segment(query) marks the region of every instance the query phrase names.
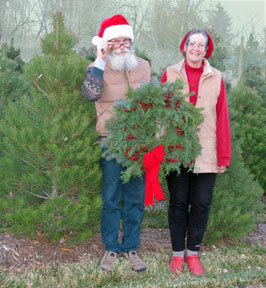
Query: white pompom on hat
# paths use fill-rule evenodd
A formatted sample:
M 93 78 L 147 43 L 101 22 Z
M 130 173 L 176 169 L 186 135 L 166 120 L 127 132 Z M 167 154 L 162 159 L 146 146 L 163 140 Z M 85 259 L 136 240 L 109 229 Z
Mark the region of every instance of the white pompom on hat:
M 123 37 L 131 39 L 132 41 L 134 40 L 133 29 L 129 24 L 123 15 L 119 14 L 118 14 L 106 19 L 102 22 L 98 36 L 94 36 L 92 39 L 92 44 L 96 46 L 100 45 L 103 41 L 107 42 L 108 41 L 116 38 Z

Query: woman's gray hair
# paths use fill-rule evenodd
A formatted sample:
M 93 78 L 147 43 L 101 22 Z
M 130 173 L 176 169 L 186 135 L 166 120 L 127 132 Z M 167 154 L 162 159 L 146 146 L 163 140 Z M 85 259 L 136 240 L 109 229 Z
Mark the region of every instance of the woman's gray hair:
M 205 46 L 205 50 L 207 50 L 209 41 L 208 35 L 207 34 L 204 30 L 200 29 L 194 29 L 190 31 L 187 37 L 185 42 L 185 46 L 187 47 L 190 40 L 191 36 L 195 34 L 199 34 L 199 33 L 203 35 L 204 36 L 206 41 Z

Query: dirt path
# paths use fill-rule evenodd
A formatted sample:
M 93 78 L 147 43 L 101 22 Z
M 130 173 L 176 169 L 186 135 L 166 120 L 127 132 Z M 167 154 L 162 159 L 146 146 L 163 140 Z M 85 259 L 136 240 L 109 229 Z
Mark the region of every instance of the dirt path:
M 21 271 L 25 269 L 41 267 L 47 265 L 55 265 L 67 263 L 79 262 L 90 259 L 100 259 L 104 252 L 104 247 L 99 233 L 94 234 L 92 238 L 86 241 L 81 244 L 70 247 L 63 241 L 55 243 L 49 243 L 43 239 L 36 241 L 25 238 L 17 238 L 8 233 L 0 234 L 0 272 L 6 272 Z M 165 250 L 170 251 L 171 249 L 170 238 L 168 229 L 155 229 L 149 228 L 141 232 L 141 238 L 140 253 L 147 252 L 157 252 L 159 253 Z M 245 239 L 251 243 L 255 242 L 262 246 L 266 246 L 266 224 L 258 224 L 256 230 L 248 235 Z

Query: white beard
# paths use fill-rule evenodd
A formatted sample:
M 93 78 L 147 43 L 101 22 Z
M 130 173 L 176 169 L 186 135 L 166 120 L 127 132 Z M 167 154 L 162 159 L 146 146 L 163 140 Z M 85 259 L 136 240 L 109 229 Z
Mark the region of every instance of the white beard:
M 111 66 L 113 70 L 122 71 L 130 71 L 136 68 L 138 65 L 137 57 L 136 56 L 133 48 L 132 47 L 130 48 L 124 48 L 124 50 L 118 49 L 109 51 L 106 57 L 110 62 Z M 125 54 L 121 54 L 121 52 L 126 52 Z

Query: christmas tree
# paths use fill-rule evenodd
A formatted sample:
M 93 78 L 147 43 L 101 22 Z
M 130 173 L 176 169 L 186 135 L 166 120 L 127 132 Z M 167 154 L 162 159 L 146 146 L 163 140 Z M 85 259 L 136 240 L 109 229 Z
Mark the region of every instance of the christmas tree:
M 25 94 L 27 90 L 26 82 L 21 73 L 21 69 L 22 67 L 17 64 L 16 59 L 20 59 L 19 54 L 19 50 L 14 49 L 13 45 L 10 49 L 7 44 L 3 44 L 0 50 L 0 119 L 3 118 L 3 110 L 9 102 L 15 101 Z M 16 51 L 16 55 L 11 53 L 12 51 Z
M 217 33 L 214 29 L 212 29 L 211 34 L 212 39 L 215 46 L 215 50 L 213 51 L 212 56 L 208 60 L 211 66 L 221 71 L 225 71 L 226 69 L 226 60 L 228 56 L 226 46 L 222 39 Z
M 231 90 L 229 97 L 230 104 L 232 112 L 235 129 L 237 137 L 240 139 L 244 162 L 246 167 L 255 177 L 265 191 L 266 187 L 266 177 L 265 172 L 266 168 L 265 157 L 266 159 L 265 138 L 266 130 L 265 126 L 266 118 L 266 110 L 263 106 L 263 102 L 261 96 L 253 89 L 244 86 L 240 86 Z
M 217 240 L 239 238 L 247 235 L 250 231 L 254 230 L 256 224 L 259 216 L 262 211 L 262 207 L 261 198 L 263 194 L 263 190 L 260 186 L 258 182 L 254 181 L 253 177 L 245 167 L 240 144 L 234 132 L 233 125 L 232 126 L 232 158 L 229 169 L 224 173 L 220 175 L 217 175 L 217 177 L 211 208 L 206 234 L 204 239 L 204 243 L 215 243 Z
M 10 44 L 7 50 L 7 57 L 10 59 L 14 60 L 17 66 L 16 69 L 16 71 L 18 71 L 22 73 L 23 69 L 23 67 L 25 64 L 25 63 L 21 58 L 21 53 L 20 49 L 16 49 L 14 46 L 14 41 L 13 37 L 10 41 Z
M 247 68 L 247 69 L 243 74 L 243 85 L 249 87 L 254 90 L 259 94 L 263 101 L 263 107 L 266 108 L 266 81 L 264 77 L 263 76 L 262 69 L 256 65 L 250 64 Z
M 199 155 L 201 148 L 197 134 L 198 127 L 202 120 L 201 109 L 195 107 L 185 99 L 181 92 L 182 86 L 182 82 L 160 84 L 156 78 L 153 78 L 152 84 L 142 83 L 141 87 L 134 91 L 130 89 L 127 95 L 127 100 L 118 100 L 114 109 L 116 117 L 112 118 L 107 124 L 108 136 L 102 143 L 103 147 L 108 147 L 105 154 L 108 160 L 114 158 L 126 168 L 121 177 L 125 183 L 132 177 L 141 176 L 144 172 L 144 156 L 158 146 L 163 144 L 165 156 L 162 165 L 162 169 L 166 174 L 173 170 L 179 171 L 182 164 L 193 169 L 193 160 Z
M 95 116 L 94 105 L 86 101 L 81 93 L 81 86 L 85 76 L 84 72 L 88 63 L 85 59 L 76 55 L 72 50 L 76 42 L 75 36 L 64 28 L 62 16 L 57 12 L 54 24 L 54 31 L 42 38 L 42 49 L 45 56 L 37 56 L 25 65 L 25 73 L 31 88 L 30 93 L 19 102 L 10 104 L 0 125 L 3 136 L 1 147 L 3 156 L 0 160 L 1 185 L 0 194 L 2 201 L 0 205 L 1 223 L 11 231 L 25 233 L 35 237 L 38 231 L 50 238 L 58 239 L 66 234 L 81 240 L 88 237 L 96 226 L 101 202 L 98 194 L 101 181 L 101 173 L 98 165 L 100 154 L 100 150 L 96 142 L 97 135 L 95 131 Z
M 239 238 L 244 236 L 254 229 L 259 217 L 263 210 L 263 206 L 261 199 L 264 191 L 261 187 L 265 169 L 265 163 L 263 155 L 265 152 L 263 138 L 265 134 L 264 121 L 265 123 L 265 112 L 263 112 L 262 101 L 255 91 L 243 86 L 232 89 L 229 94 L 230 124 L 231 128 L 232 148 L 232 158 L 230 164 L 230 168 L 224 173 L 217 176 L 210 214 L 210 217 L 204 241 L 206 243 L 213 243 L 219 239 L 234 238 Z M 256 175 L 257 180 L 254 179 L 254 173 Z

